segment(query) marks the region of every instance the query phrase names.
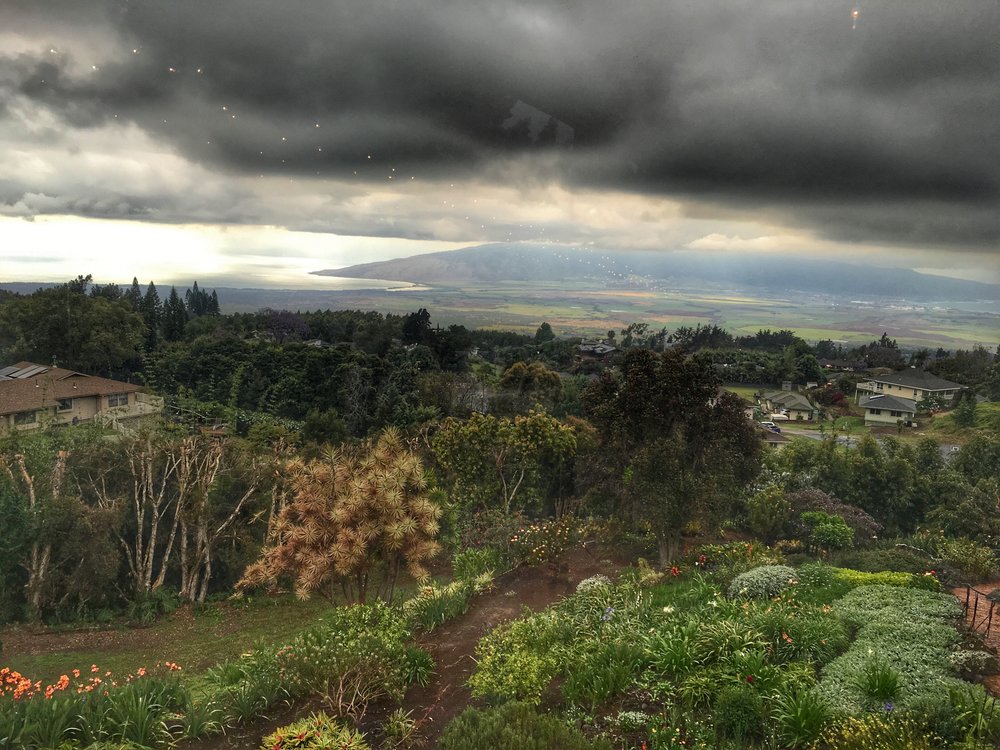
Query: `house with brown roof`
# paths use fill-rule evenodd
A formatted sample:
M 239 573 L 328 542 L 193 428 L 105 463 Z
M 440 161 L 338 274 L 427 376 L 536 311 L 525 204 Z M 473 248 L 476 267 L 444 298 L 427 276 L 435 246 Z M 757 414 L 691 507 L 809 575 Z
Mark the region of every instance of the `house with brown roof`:
M 55 425 L 77 424 L 84 421 L 100 421 L 111 426 L 123 426 L 141 417 L 162 412 L 162 399 L 143 393 L 137 385 L 54 367 L 23 361 L 0 369 L 0 431 L 13 429 L 28 430 Z

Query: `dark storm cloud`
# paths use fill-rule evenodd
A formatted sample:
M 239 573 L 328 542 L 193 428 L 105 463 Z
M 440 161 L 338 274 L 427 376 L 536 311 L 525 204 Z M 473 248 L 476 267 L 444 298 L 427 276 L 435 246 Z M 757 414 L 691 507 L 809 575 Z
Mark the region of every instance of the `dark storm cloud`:
M 15 21 L 39 40 L 39 50 L 0 60 L 0 86 L 55 111 L 69 127 L 89 128 L 119 116 L 176 145 L 193 160 L 240 174 L 314 175 L 369 180 L 416 175 L 419 179 L 510 174 L 503 166 L 512 156 L 544 152 L 546 169 L 567 184 L 690 198 L 741 211 L 763 211 L 785 222 L 814 228 L 833 238 L 870 241 L 989 247 L 1000 245 L 1000 6 L 994 0 L 861 2 L 858 28 L 851 29 L 849 1 L 709 2 L 500 1 L 360 2 L 241 0 L 99 3 L 17 1 L 12 6 Z M 109 31 L 121 51 L 93 74 L 74 69 L 83 54 L 47 55 L 46 21 Z

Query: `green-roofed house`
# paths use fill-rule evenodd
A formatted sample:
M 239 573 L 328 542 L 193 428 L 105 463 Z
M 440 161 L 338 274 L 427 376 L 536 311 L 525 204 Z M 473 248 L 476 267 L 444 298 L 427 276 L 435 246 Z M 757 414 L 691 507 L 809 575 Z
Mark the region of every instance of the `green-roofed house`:
M 794 391 L 786 390 L 762 392 L 759 397 L 760 404 L 765 411 L 774 417 L 776 415 L 786 418 L 790 421 L 811 421 L 815 419 L 818 410 L 805 395 Z

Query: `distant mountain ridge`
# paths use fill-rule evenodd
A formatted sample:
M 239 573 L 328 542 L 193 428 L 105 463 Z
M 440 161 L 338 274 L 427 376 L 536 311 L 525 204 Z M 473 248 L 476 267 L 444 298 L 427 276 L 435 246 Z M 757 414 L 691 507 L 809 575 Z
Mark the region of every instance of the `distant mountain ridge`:
M 773 292 L 794 291 L 847 296 L 906 299 L 918 301 L 981 300 L 1000 300 L 1000 285 L 924 274 L 909 269 L 880 267 L 790 255 L 760 254 L 725 255 L 699 252 L 605 251 L 537 245 L 497 243 L 313 272 L 317 275 L 388 280 L 451 286 L 470 282 L 531 281 L 602 280 L 620 287 L 625 280 L 671 283 L 681 286 L 699 282 L 769 290 Z

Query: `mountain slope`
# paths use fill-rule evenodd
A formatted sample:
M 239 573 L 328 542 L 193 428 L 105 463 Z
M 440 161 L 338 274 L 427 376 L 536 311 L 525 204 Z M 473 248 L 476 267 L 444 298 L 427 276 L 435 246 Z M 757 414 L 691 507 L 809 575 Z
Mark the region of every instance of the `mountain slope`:
M 955 279 L 918 273 L 908 269 L 876 267 L 790 255 L 759 254 L 729 255 L 689 252 L 614 252 L 521 244 L 491 244 L 315 272 L 319 275 L 390 280 L 443 285 L 513 281 L 551 282 L 588 280 L 619 285 L 624 281 L 680 285 L 707 283 L 781 291 L 799 291 L 848 296 L 899 298 L 927 301 L 943 300 L 1000 299 L 1000 285 Z

